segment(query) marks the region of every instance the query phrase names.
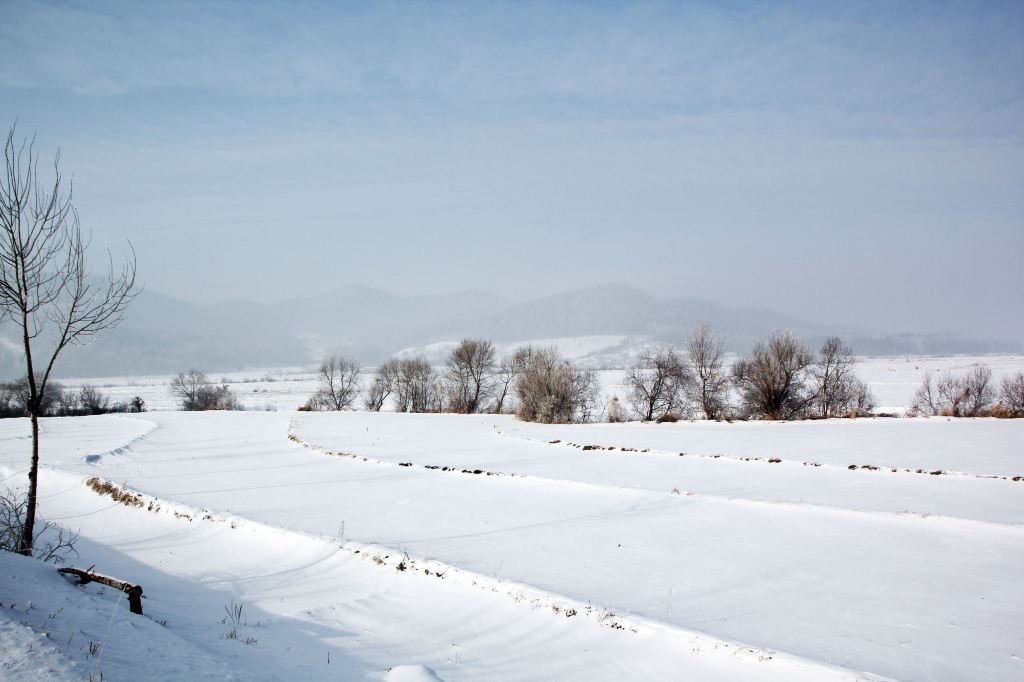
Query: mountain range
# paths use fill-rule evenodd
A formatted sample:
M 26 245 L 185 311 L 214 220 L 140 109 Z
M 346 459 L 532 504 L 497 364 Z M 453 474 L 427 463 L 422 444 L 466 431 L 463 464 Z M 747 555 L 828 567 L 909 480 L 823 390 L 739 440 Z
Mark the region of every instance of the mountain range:
M 322 294 L 276 302 L 230 301 L 208 304 L 189 303 L 159 293 L 143 291 L 133 303 L 122 323 L 85 346 L 71 348 L 61 357 L 57 374 L 70 377 L 170 374 L 193 367 L 210 371 L 229 371 L 248 368 L 312 365 L 331 352 L 357 357 L 363 365 L 373 365 L 396 352 L 466 337 L 485 337 L 505 344 L 527 340 L 598 336 L 619 336 L 645 343 L 682 344 L 695 325 L 707 322 L 725 340 L 727 349 L 741 352 L 773 329 L 787 328 L 815 344 L 830 334 L 840 334 L 862 355 L 1020 352 L 1019 343 L 944 335 L 890 334 L 861 328 L 829 326 L 761 308 L 736 308 L 694 298 L 656 296 L 630 286 L 606 284 L 514 303 L 489 292 L 470 291 L 441 295 L 399 295 L 364 286 L 350 285 Z M 21 353 L 10 329 L 0 331 L 0 373 L 9 378 L 22 374 Z

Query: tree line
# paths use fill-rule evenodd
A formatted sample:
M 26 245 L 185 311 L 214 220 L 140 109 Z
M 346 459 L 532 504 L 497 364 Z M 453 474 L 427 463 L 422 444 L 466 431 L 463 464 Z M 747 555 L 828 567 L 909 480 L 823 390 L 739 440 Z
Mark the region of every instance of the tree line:
M 748 354 L 727 365 L 723 341 L 706 325 L 695 328 L 684 349 L 663 348 L 641 354 L 623 376 L 624 400 L 615 395 L 605 406 L 599 405 L 601 391 L 597 374 L 562 357 L 554 347 L 523 346 L 500 358 L 491 340 L 463 339 L 449 353 L 443 366 L 437 369 L 423 358 L 392 358 L 381 365 L 364 392 L 359 363 L 353 359 L 330 356 L 319 366 L 319 388 L 300 410 L 346 410 L 357 406 L 379 412 L 389 401 L 396 412 L 513 413 L 522 420 L 549 423 L 576 423 L 592 421 L 599 416 L 611 421 L 675 421 L 681 419 L 736 420 L 756 419 L 783 420 L 870 416 L 876 403 L 866 384 L 856 376 L 854 351 L 837 336 L 829 337 L 816 352 L 790 331 L 776 331 L 754 345 Z M 1024 416 L 1024 373 L 1006 378 L 998 388 L 984 366 L 963 377 L 949 374 L 934 380 L 928 375 L 909 414 L 969 416 Z
M 82 416 L 115 413 L 136 413 L 146 411 L 145 401 L 139 396 L 126 401 L 113 401 L 99 389 L 86 383 L 77 390 L 69 389 L 54 381 L 50 381 L 45 394 L 35 403 L 34 408 L 39 416 Z M 33 405 L 32 391 L 27 378 L 16 381 L 0 383 L 0 418 L 24 417 L 30 416 Z

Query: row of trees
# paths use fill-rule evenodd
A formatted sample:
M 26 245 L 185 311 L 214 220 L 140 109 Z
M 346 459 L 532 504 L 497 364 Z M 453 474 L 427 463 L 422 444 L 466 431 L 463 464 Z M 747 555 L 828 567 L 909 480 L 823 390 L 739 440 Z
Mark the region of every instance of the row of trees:
M 423 358 L 393 358 L 380 365 L 363 399 L 363 406 L 370 411 L 380 411 L 389 400 L 397 412 L 499 413 L 513 411 L 524 420 L 557 423 L 590 421 L 599 401 L 599 385 L 595 371 L 581 368 L 561 357 L 555 348 L 522 347 L 500 360 L 492 342 L 482 339 L 465 339 L 452 349 L 440 371 Z M 319 369 L 320 387 L 302 409 L 349 409 L 360 397 L 360 374 L 358 362 L 351 359 L 329 357 Z
M 1024 417 L 1024 371 L 1005 377 L 998 386 L 993 379 L 991 370 L 985 366 L 978 366 L 963 374 L 947 372 L 936 378 L 927 373 L 917 392 L 910 413 L 931 416 L 949 416 L 964 417 L 993 416 L 1017 418 Z
M 145 401 L 138 395 L 128 401 L 113 401 L 95 386 L 83 385 L 77 390 L 68 389 L 51 380 L 42 400 L 38 401 L 36 408 L 39 416 L 80 416 L 116 413 L 142 412 L 146 410 Z M 33 405 L 31 394 L 31 388 L 27 379 L 16 381 L 0 383 L 0 418 L 24 417 L 30 416 Z
M 868 416 L 874 408 L 873 396 L 856 374 L 854 352 L 838 337 L 827 338 L 816 354 L 804 341 L 788 331 L 775 332 L 754 345 L 750 353 L 727 366 L 723 343 L 707 325 L 695 328 L 684 351 L 665 348 L 642 355 L 623 377 L 625 406 L 616 395 L 604 408 L 607 420 L 672 421 L 685 418 L 782 420 Z M 421 358 L 392 358 L 380 366 L 368 388 L 363 390 L 359 363 L 353 359 L 329 356 L 319 367 L 320 387 L 301 410 L 346 410 L 360 403 L 366 410 L 379 411 L 389 402 L 397 412 L 514 413 L 522 420 L 551 423 L 574 423 L 594 420 L 600 408 L 600 386 L 596 373 L 562 358 L 555 348 L 521 347 L 500 359 L 493 344 L 485 339 L 465 339 L 453 348 L 440 369 Z M 926 376 L 910 414 L 965 416 L 1024 416 L 1024 372 L 1007 378 L 997 387 L 988 368 L 980 367 L 965 375 Z M 179 374 L 172 383 L 172 392 L 185 410 L 239 409 L 239 404 L 227 385 L 213 385 L 200 371 Z
M 865 385 L 853 375 L 854 354 L 837 336 L 826 340 L 817 355 L 790 332 L 777 332 L 756 345 L 750 355 L 726 367 L 722 341 L 703 325 L 692 333 L 685 353 L 667 348 L 643 355 L 624 377 L 626 403 L 634 418 L 647 421 L 699 417 L 708 419 L 739 418 L 786 419 L 867 415 L 873 403 Z M 599 407 L 600 388 L 596 373 L 562 358 L 555 348 L 521 347 L 500 359 L 492 342 L 482 339 L 465 339 L 452 349 L 440 371 L 423 358 L 392 358 L 380 366 L 362 401 L 365 409 L 378 412 L 390 400 L 398 412 L 514 413 L 523 420 L 553 423 L 590 422 Z M 330 357 L 320 367 L 320 387 L 303 408 L 341 410 L 351 408 L 360 398 L 360 369 L 356 360 Z M 616 399 L 607 409 L 609 420 L 628 418 Z
M 749 355 L 740 359 L 727 369 L 721 340 L 706 326 L 700 326 L 692 333 L 685 353 L 664 349 L 641 357 L 625 376 L 626 400 L 635 417 L 648 422 L 700 416 L 706 419 L 755 418 L 781 420 L 816 417 L 862 416 L 869 413 L 873 406 L 869 390 L 853 373 L 854 355 L 838 336 L 827 339 L 816 356 L 801 339 L 787 331 L 777 332 L 756 344 Z M 734 405 L 732 394 L 738 398 Z

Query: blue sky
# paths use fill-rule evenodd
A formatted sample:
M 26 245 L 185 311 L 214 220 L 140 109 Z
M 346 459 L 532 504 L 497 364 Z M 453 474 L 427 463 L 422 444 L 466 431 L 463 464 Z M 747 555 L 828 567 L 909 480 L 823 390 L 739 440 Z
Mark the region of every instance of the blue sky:
M 98 246 L 133 241 L 148 288 L 189 299 L 284 298 L 355 282 L 406 293 L 481 288 L 519 297 L 616 280 L 664 295 L 698 296 L 738 305 L 765 305 L 811 318 L 890 329 L 972 331 L 1023 338 L 1021 258 L 1024 250 L 1024 3 L 362 3 L 25 3 L 0 1 L 0 120 L 37 136 L 46 153 L 61 148 L 63 168 L 74 176 L 76 203 Z

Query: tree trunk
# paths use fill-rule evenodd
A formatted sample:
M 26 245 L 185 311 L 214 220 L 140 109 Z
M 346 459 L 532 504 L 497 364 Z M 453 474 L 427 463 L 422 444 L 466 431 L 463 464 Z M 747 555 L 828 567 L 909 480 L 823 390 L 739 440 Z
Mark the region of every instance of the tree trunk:
M 38 417 L 34 409 L 31 415 L 32 441 L 32 456 L 29 474 L 29 485 L 26 509 L 26 516 L 19 548 L 19 553 L 28 556 L 32 556 L 37 493 L 38 466 L 39 460 L 39 426 Z

